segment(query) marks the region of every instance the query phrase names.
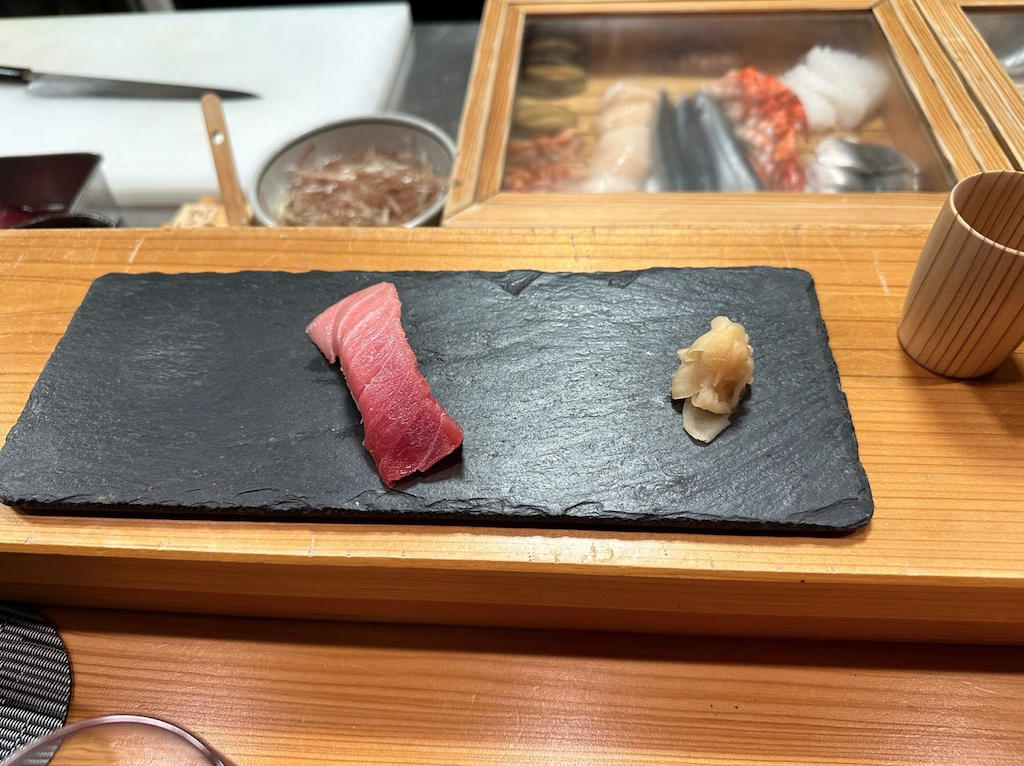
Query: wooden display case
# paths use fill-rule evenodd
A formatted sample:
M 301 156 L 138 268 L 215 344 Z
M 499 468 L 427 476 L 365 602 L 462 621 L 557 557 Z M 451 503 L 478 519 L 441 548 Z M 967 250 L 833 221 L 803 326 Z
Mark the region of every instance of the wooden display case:
M 878 4 L 847 0 L 795 3 L 786 0 L 586 3 L 495 0 L 486 7 L 464 114 L 451 195 L 445 213 L 445 226 L 652 225 L 798 223 L 818 221 L 877 223 L 930 222 L 952 182 L 982 170 L 1007 169 L 1011 164 L 913 0 L 891 0 Z M 922 169 L 920 192 L 823 194 L 764 191 L 755 193 L 637 192 L 594 194 L 581 192 L 579 183 L 548 193 L 509 191 L 504 183 L 514 108 L 526 104 L 547 103 L 574 112 L 583 141 L 583 163 L 594 156 L 594 121 L 603 95 L 612 83 L 624 78 L 675 97 L 695 90 L 719 77 L 722 72 L 687 68 L 687 52 L 712 49 L 727 52 L 737 60 L 776 76 L 799 61 L 803 53 L 818 43 L 852 50 L 889 69 L 890 88 L 878 111 L 853 132 L 862 140 L 896 146 Z M 586 82 L 580 92 L 547 98 L 520 92 L 524 46 L 539 35 L 555 35 L 575 41 L 585 53 Z M 802 163 L 826 133 L 810 134 L 799 149 Z
M 947 56 L 960 73 L 962 80 L 988 120 L 996 137 L 1003 145 L 1015 168 L 1024 168 L 1024 97 L 1020 94 L 1024 83 L 1024 66 L 1014 64 L 1013 56 L 1024 50 L 1024 5 L 1018 1 L 989 0 L 915 0 Z

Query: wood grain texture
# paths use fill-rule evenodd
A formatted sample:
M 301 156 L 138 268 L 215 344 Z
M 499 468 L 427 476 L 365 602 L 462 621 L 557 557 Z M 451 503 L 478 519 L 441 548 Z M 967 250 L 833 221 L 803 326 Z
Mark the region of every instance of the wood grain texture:
M 499 43 L 503 36 L 500 32 L 504 27 L 507 14 L 507 6 L 489 2 L 485 6 L 477 39 L 471 73 L 467 84 L 467 96 L 464 100 L 457 142 L 457 152 L 452 171 L 451 187 L 445 204 L 444 217 L 452 216 L 472 205 L 478 194 L 480 163 L 467 159 L 478 157 L 483 150 L 487 120 L 492 104 L 491 84 L 496 80 L 496 71 L 501 61 L 499 57 Z M 468 94 L 475 94 L 469 99 Z
M 1024 239 L 1024 172 L 1004 172 L 982 174 L 962 181 L 951 193 L 926 243 L 909 288 L 897 333 L 904 350 L 923 366 L 940 374 L 964 379 L 991 373 L 1024 339 L 1024 258 L 1019 249 Z
M 240 766 L 294 766 L 325 763 L 406 766 L 579 764 L 626 765 L 848 764 L 852 766 L 1008 766 L 1018 764 L 1024 751 L 1024 656 L 1020 649 L 724 639 L 716 640 L 543 631 L 446 629 L 147 615 L 58 609 L 47 611 L 67 645 L 76 672 L 70 720 L 126 710 L 168 719 L 201 735 Z
M 501 187 L 504 169 L 504 155 L 510 136 L 511 116 L 517 83 L 517 74 L 520 68 L 520 54 L 524 32 L 525 14 L 516 5 L 509 5 L 504 14 L 504 21 L 496 43 L 498 50 L 498 60 L 491 79 L 488 84 L 490 109 L 486 116 L 481 152 L 483 160 L 479 162 L 479 181 L 474 200 L 487 199 L 497 193 Z M 467 89 L 467 100 L 473 97 Z
M 349 269 L 618 270 L 657 266 L 777 265 L 804 268 L 812 272 L 876 502 L 875 518 L 866 530 L 844 539 L 817 539 L 449 527 L 43 517 L 0 508 L 0 596 L 47 603 L 357 619 L 727 633 L 1024 642 L 1024 454 L 1024 358 L 1018 353 L 988 378 L 970 382 L 942 379 L 917 366 L 899 348 L 895 326 L 918 255 L 928 232 L 928 226 L 817 226 L 752 229 L 388 230 L 263 230 L 0 232 L 0 437 L 5 436 L 92 279 L 107 272 Z
M 517 6 L 526 14 L 564 15 L 569 14 L 603 15 L 632 14 L 653 14 L 674 15 L 679 13 L 769 11 L 797 12 L 802 11 L 868 11 L 878 3 L 871 0 L 617 0 L 596 2 L 592 0 L 502 0 L 508 4 Z
M 1014 168 L 1024 168 L 1024 133 L 1020 130 L 1024 120 L 1024 99 L 990 48 L 959 6 L 976 6 L 995 7 L 1020 5 L 1010 2 L 959 3 L 948 0 L 914 0 L 950 59 L 961 74 L 961 78 L 993 129 L 995 135 L 1002 142 Z
M 209 143 L 214 162 L 227 220 L 229 226 L 243 226 L 249 224 L 251 218 L 247 202 L 239 180 L 223 106 L 219 97 L 212 93 L 207 93 L 200 99 Z
M 711 226 L 741 230 L 754 226 L 774 228 L 781 224 L 800 225 L 807 222 L 826 221 L 832 224 L 931 225 L 947 195 L 943 193 L 907 193 L 827 195 L 762 192 L 754 194 L 648 193 L 585 194 L 501 192 L 469 207 L 444 223 L 449 228 L 475 228 L 522 227 L 527 228 L 576 227 L 589 225 L 644 228 Z
M 1013 169 L 1001 145 L 992 134 L 988 123 L 962 82 L 957 70 L 947 58 L 941 46 L 913 0 L 889 0 L 874 8 L 875 16 L 889 40 L 905 81 L 912 91 L 938 141 L 957 177 L 962 178 L 981 171 Z
M 891 194 L 880 203 L 869 194 L 846 195 L 838 205 L 833 195 L 739 194 L 510 194 L 500 191 L 510 127 L 525 22 L 528 16 L 643 14 L 671 14 L 754 11 L 873 11 L 906 83 L 921 110 L 932 135 L 955 180 L 988 169 L 997 170 L 1014 168 L 1000 143 L 990 134 L 986 121 L 911 0 L 888 0 L 880 4 L 845 0 L 794 3 L 783 0 L 704 0 L 653 2 L 583 3 L 492 0 L 485 8 L 474 71 L 469 84 L 452 190 L 443 217 L 446 226 L 579 226 L 598 221 L 607 226 L 669 226 L 706 223 L 801 223 L 808 214 L 835 222 L 870 223 L 930 222 L 937 211 L 941 194 Z M 892 132 L 907 127 L 907 115 L 893 114 Z

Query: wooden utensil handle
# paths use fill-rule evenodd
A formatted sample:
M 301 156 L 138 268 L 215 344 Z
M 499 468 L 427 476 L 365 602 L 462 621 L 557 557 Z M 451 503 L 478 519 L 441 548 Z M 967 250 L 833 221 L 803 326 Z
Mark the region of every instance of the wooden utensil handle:
M 218 182 L 229 226 L 244 226 L 249 224 L 250 220 L 249 208 L 238 178 L 221 100 L 216 94 L 208 93 L 201 98 L 201 104 L 206 125 L 209 142 L 218 178 Z

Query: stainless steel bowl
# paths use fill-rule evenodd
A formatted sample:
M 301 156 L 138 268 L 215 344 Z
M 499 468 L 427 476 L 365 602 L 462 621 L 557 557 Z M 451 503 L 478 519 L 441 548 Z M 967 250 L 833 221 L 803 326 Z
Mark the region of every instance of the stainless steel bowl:
M 274 152 L 258 171 L 251 196 L 255 216 L 264 226 L 279 226 L 278 213 L 282 208 L 290 174 L 300 163 L 309 163 L 319 157 L 336 156 L 352 150 L 370 148 L 411 151 L 418 155 L 423 152 L 437 174 L 446 179 L 450 177 L 455 155 L 455 146 L 451 138 L 437 126 L 415 117 L 401 114 L 387 114 L 346 119 L 317 128 L 290 141 Z M 403 226 L 412 227 L 430 224 L 438 220 L 447 196 L 447 191 L 433 204 Z

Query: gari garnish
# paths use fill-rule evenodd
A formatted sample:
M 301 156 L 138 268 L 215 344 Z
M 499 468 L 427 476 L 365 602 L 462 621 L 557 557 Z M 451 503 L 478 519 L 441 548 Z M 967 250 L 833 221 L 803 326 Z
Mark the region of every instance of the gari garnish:
M 711 330 L 701 336 L 688 347 L 677 351 L 681 364 L 673 376 L 671 392 L 672 398 L 685 400 L 682 413 L 684 430 L 695 439 L 709 444 L 731 423 L 729 417 L 737 407 L 744 388 L 753 381 L 754 362 L 753 351 L 744 327 L 724 316 L 718 316 L 711 321 Z

